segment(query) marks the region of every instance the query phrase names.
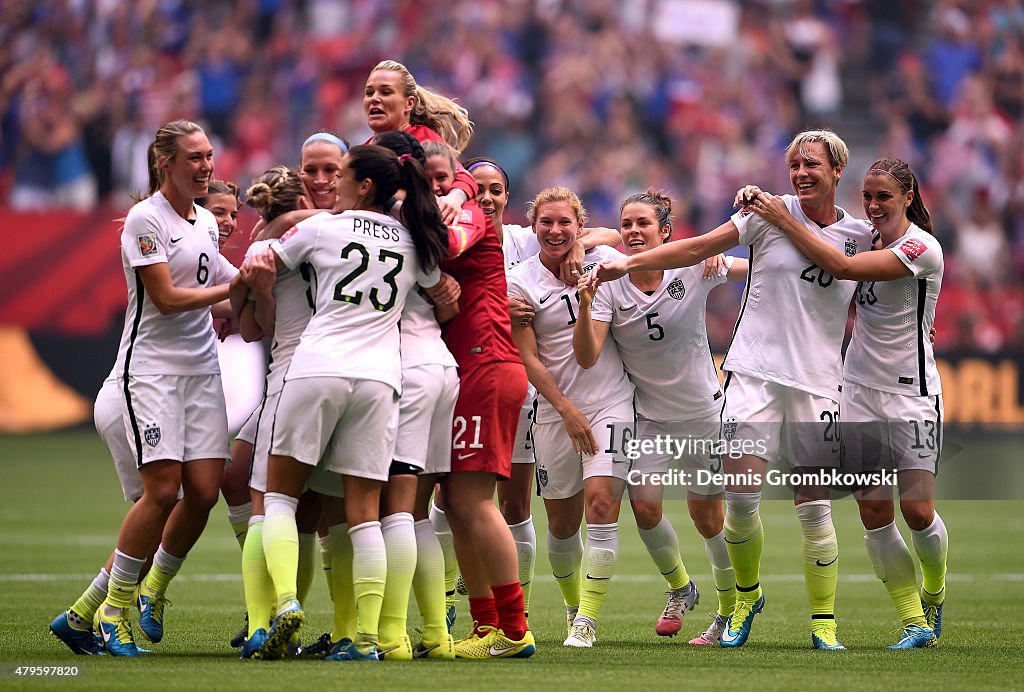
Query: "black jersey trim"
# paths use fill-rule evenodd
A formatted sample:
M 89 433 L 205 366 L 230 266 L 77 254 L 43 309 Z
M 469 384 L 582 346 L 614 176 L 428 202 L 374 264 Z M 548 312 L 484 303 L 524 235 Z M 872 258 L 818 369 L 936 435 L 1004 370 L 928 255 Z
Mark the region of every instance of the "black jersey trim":
M 726 352 L 726 358 L 728 357 L 728 353 L 734 341 L 747 304 L 751 283 L 753 264 L 754 266 L 754 245 L 748 245 L 748 260 L 747 275 L 743 295 L 743 299 L 739 313 L 733 329 L 730 341 L 730 345 Z
M 138 334 L 142 316 L 143 305 L 145 298 L 145 289 L 139 271 L 134 269 L 136 284 L 136 310 L 133 319 L 129 344 L 126 350 L 123 375 L 123 384 L 126 407 L 134 439 L 135 446 L 137 467 L 141 468 L 143 464 L 142 455 L 142 439 L 138 422 L 132 404 L 129 386 L 129 372 L 131 359 Z
M 925 347 L 924 340 L 926 336 L 923 329 L 923 322 L 927 297 L 927 280 L 923 278 L 918 279 L 918 299 L 916 316 L 917 320 L 917 347 L 918 369 L 920 385 L 920 396 L 928 396 L 927 383 L 925 370 L 926 364 Z

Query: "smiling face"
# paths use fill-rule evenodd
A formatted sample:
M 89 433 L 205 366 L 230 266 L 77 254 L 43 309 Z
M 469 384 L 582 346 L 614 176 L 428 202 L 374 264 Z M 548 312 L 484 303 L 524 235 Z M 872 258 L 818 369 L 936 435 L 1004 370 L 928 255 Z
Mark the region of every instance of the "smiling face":
M 306 187 L 310 192 L 314 206 L 319 209 L 330 209 L 334 207 L 336 194 L 335 186 L 342 167 L 342 163 L 344 154 L 338 146 L 330 142 L 320 140 L 316 140 L 302 148 L 300 164 L 300 176 Z
M 502 223 L 503 213 L 508 201 L 508 191 L 502 173 L 491 165 L 477 165 L 471 172 L 478 185 L 477 201 L 484 214 L 491 219 L 494 225 L 499 228 Z
M 534 229 L 540 245 L 542 254 L 550 259 L 560 261 L 572 247 L 582 229 L 582 222 L 578 219 L 574 207 L 566 200 L 556 200 L 542 203 L 537 207 L 534 224 Z
M 190 134 L 179 137 L 177 141 L 178 148 L 176 154 L 170 158 L 162 158 L 157 162 L 163 174 L 163 181 L 160 189 L 170 201 L 190 201 L 207 195 L 209 182 L 214 171 L 214 157 L 213 150 L 206 135 L 201 130 Z
M 623 207 L 620 217 L 620 232 L 625 250 L 627 255 L 633 255 L 653 248 L 662 245 L 672 230 L 667 226 L 659 228 L 655 208 L 649 204 L 638 202 L 632 202 Z
M 370 74 L 365 86 L 363 104 L 368 126 L 377 133 L 403 129 L 409 125 L 410 114 L 415 103 L 415 95 L 405 96 L 401 74 L 391 70 L 376 70 Z
M 907 191 L 891 176 L 885 173 L 869 173 L 865 177 L 863 185 L 863 208 L 868 219 L 884 238 L 899 238 L 909 225 L 907 211 L 913 199 L 913 191 Z
M 454 182 L 455 173 L 451 166 L 451 160 L 448 156 L 440 155 L 434 155 L 427 158 L 425 170 L 428 179 L 431 185 L 433 193 L 438 196 L 446 195 L 451 189 Z
M 794 191 L 803 206 L 812 208 L 834 203 L 836 187 L 843 170 L 841 165 L 834 169 L 830 163 L 829 155 L 824 142 L 814 141 L 803 144 L 793 154 L 789 161 L 790 180 Z
M 343 162 L 336 186 L 337 196 L 333 211 L 338 212 L 359 209 L 361 203 L 368 193 L 372 182 L 368 179 L 360 181 L 356 179 L 355 173 L 346 156 Z
M 207 196 L 205 207 L 214 215 L 218 225 L 219 242 L 222 249 L 230 237 L 237 231 L 238 201 L 235 195 L 230 193 L 213 193 Z

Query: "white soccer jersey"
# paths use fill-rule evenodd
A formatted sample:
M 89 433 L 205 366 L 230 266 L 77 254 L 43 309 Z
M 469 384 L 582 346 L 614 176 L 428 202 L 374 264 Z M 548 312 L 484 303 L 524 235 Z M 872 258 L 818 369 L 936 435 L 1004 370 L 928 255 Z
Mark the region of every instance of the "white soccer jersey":
M 162 315 L 147 294 L 137 269 L 154 264 L 166 263 L 174 286 L 178 288 L 206 288 L 229 282 L 238 270 L 219 254 L 216 218 L 207 210 L 194 204 L 196 217 L 193 224 L 177 214 L 160 191 L 132 206 L 127 215 L 121 237 L 121 256 L 128 292 L 128 305 L 116 365 L 117 376 L 136 375 L 192 375 L 220 373 L 211 313 L 208 307 Z
M 410 231 L 392 217 L 369 211 L 348 211 L 338 215 L 319 215 L 303 221 L 273 246 L 285 265 L 293 269 L 308 261 L 315 272 L 318 284 L 314 313 L 301 338 L 285 376 L 286 380 L 323 376 L 382 381 L 401 393 L 400 341 L 398 323 L 408 295 L 417 283 L 424 286 L 435 286 L 441 273 L 438 268 L 424 273 L 419 263 Z
M 863 282 L 856 289 L 856 321 L 844 368 L 844 380 L 886 392 L 908 395 L 933 396 L 942 392 L 929 333 L 932 327 L 944 268 L 942 247 L 932 235 L 912 224 L 906 233 L 884 250 L 895 254 L 912 273 L 910 277 L 891 281 Z
M 440 326 L 436 319 L 433 306 L 419 289 L 414 289 L 407 299 L 400 321 L 401 355 L 402 368 L 407 368 L 421 365 L 434 364 L 449 367 L 457 367 L 457 363 L 442 339 Z
M 539 357 L 563 393 L 585 415 L 633 398 L 633 388 L 626 376 L 620 357 L 612 341 L 607 340 L 596 363 L 591 369 L 583 369 L 576 362 L 573 351 L 573 329 L 579 310 L 579 301 L 576 289 L 566 285 L 549 271 L 540 261 L 538 254 L 522 262 L 508 273 L 508 294 L 523 297 L 535 308 L 533 327 L 536 334 Z M 608 247 L 602 246 L 587 251 L 584 260 L 584 270 L 589 271 L 598 261 L 624 258 L 622 254 Z M 559 421 L 560 416 L 547 400 L 540 396 L 536 423 Z
M 722 394 L 706 334 L 705 313 L 707 293 L 728 280 L 721 274 L 710 280 L 703 279 L 704 268 L 701 264 L 693 267 L 666 270 L 658 288 L 650 296 L 640 290 L 626 277 L 600 286 L 592 308 L 593 320 L 611 324 L 610 331 L 629 377 L 636 390 L 636 411 L 647 420 L 664 421 L 693 420 L 715 415 L 721 406 Z
M 740 243 L 749 246 L 750 266 L 743 303 L 723 370 L 744 374 L 835 400 L 839 398 L 842 375 L 842 347 L 850 302 L 857 284 L 849 280 L 837 280 L 804 256 L 781 230 L 752 212 L 739 212 L 731 217 L 739 232 Z M 840 209 L 841 220 L 823 229 L 806 217 L 795 195 L 783 195 L 783 199 L 792 215 L 821 238 L 850 256 L 871 249 L 871 227 Z
M 299 270 L 285 269 L 279 271 L 272 291 L 275 303 L 275 323 L 266 388 L 266 395 L 272 395 L 281 391 L 289 364 L 312 314 L 314 303 L 315 287 L 312 282 L 314 278 L 313 271 L 309 265 L 300 265 Z M 252 243 L 246 253 L 247 258 L 272 246 L 275 240 L 263 240 Z
M 506 272 L 528 258 L 539 253 L 540 247 L 535 233 L 532 228 L 511 224 L 503 224 L 502 229 L 503 233 L 502 248 L 505 261 Z

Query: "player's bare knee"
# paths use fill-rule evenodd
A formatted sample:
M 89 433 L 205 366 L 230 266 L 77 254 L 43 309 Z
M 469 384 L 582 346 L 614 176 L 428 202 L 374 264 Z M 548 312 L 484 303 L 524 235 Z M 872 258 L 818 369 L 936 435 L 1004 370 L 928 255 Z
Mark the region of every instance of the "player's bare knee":
M 863 526 L 868 530 L 884 527 L 891 523 L 894 519 L 894 509 L 891 502 L 861 500 L 859 503 L 859 510 Z
M 500 511 L 506 523 L 510 525 L 519 524 L 531 517 L 531 513 L 529 501 L 518 498 L 506 499 L 500 503 Z
M 921 531 L 928 528 L 933 523 L 935 514 L 933 502 L 927 501 L 901 501 L 901 512 L 910 529 L 917 531 Z
M 650 530 L 657 526 L 660 522 L 663 515 L 662 506 L 660 502 L 646 501 L 631 501 L 632 508 L 638 528 L 645 530 Z

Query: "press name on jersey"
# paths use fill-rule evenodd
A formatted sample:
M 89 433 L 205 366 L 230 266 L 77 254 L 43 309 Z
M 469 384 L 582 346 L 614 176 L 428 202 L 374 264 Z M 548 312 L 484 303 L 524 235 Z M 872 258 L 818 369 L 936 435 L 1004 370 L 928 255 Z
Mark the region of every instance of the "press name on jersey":
M 772 469 L 763 474 L 755 472 L 729 473 L 714 473 L 706 469 L 694 470 L 671 469 L 658 473 L 645 473 L 635 468 L 627 474 L 627 483 L 637 486 L 664 486 L 691 487 L 724 486 L 784 486 L 788 487 L 811 486 L 834 487 L 861 487 L 896 486 L 898 474 L 893 470 L 864 473 L 842 473 L 835 469 L 820 469 L 807 472 L 795 473 Z
M 393 226 L 385 225 L 372 220 L 359 217 L 353 218 L 353 230 L 378 239 L 387 240 L 397 243 L 400 239 L 399 229 Z
M 654 455 L 662 456 L 670 455 L 677 461 L 684 455 L 711 456 L 727 456 L 735 458 L 745 455 L 766 456 L 768 447 L 766 440 L 754 440 L 750 439 L 736 440 L 689 438 L 677 438 L 670 435 L 657 435 L 653 438 L 631 439 L 626 441 L 624 449 L 627 458 L 635 461 L 643 456 Z

